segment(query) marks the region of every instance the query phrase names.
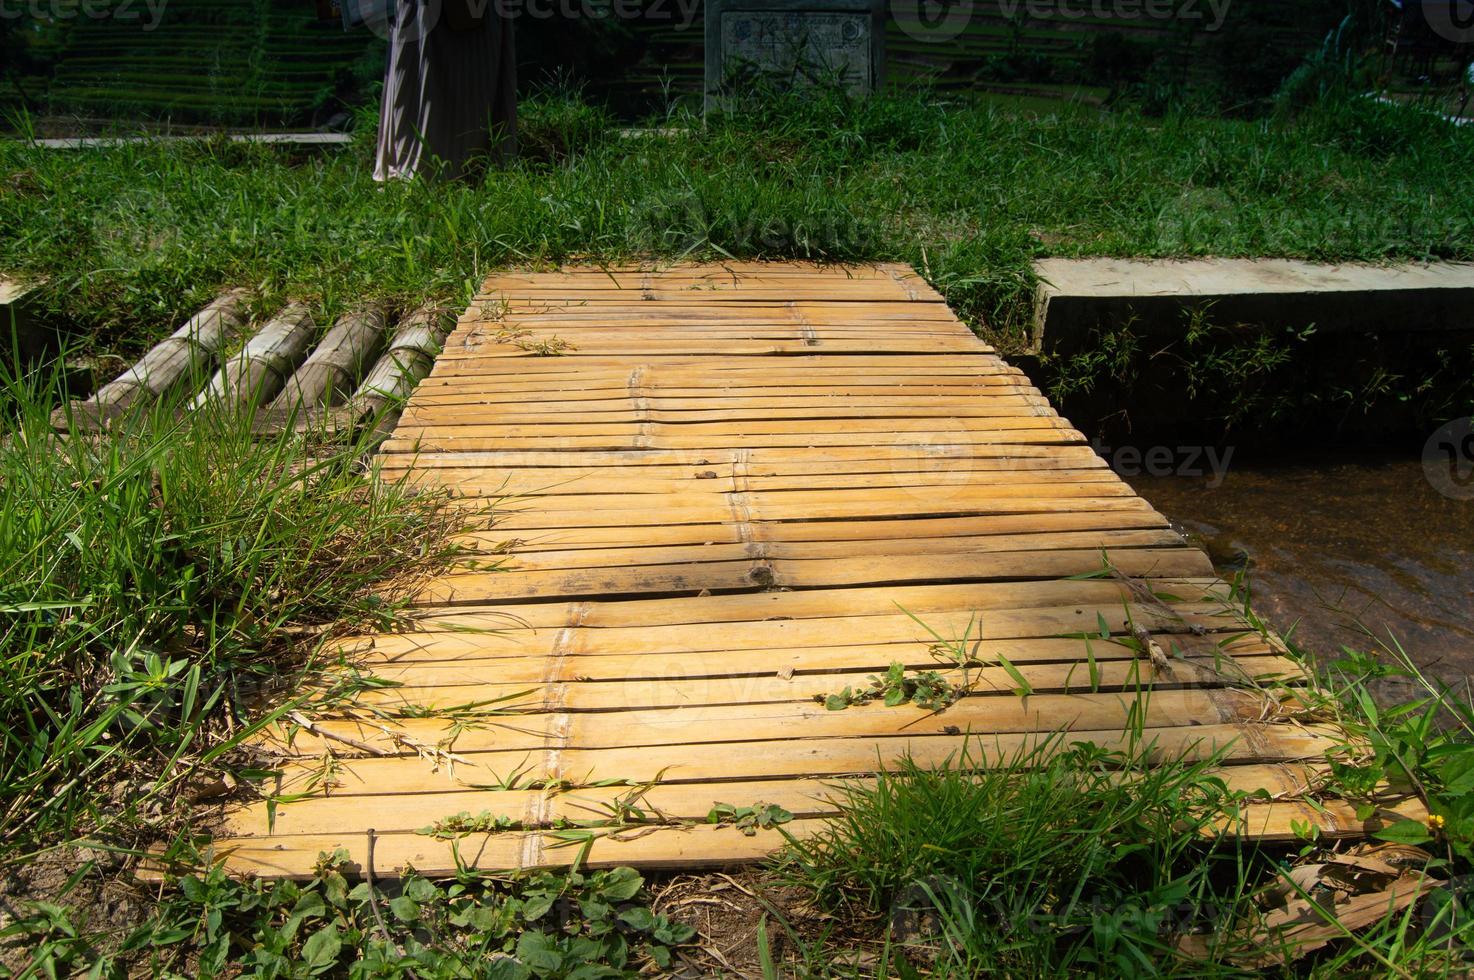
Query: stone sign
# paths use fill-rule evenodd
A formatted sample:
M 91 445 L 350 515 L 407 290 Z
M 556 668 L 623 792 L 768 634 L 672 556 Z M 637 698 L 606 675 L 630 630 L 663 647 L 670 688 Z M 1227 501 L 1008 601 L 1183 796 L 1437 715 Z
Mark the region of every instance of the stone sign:
M 884 78 L 884 6 L 873 0 L 709 0 L 705 26 L 706 108 L 711 109 L 729 96 L 767 84 L 781 87 L 833 85 L 860 96 L 876 89 Z

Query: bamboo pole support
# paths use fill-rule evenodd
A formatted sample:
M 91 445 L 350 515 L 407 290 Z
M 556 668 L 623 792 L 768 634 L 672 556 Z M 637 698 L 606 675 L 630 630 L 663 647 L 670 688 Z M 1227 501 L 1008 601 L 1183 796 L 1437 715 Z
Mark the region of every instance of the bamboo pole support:
M 388 350 L 376 363 L 353 396 L 351 408 L 359 417 L 380 415 L 387 409 L 402 403 L 429 372 L 456 320 L 450 312 L 436 308 L 424 308 L 413 313 L 399 323 Z
M 314 331 L 314 324 L 308 308 L 299 304 L 292 304 L 279 313 L 215 374 L 208 386 L 191 401 L 189 409 L 198 410 L 213 402 L 223 401 L 251 407 L 263 405 L 280 391 L 302 357 Z
M 339 319 L 303 365 L 287 381 L 284 389 L 272 403 L 272 410 L 288 414 L 311 412 L 344 404 L 352 394 L 355 385 L 383 346 L 387 317 L 382 309 L 371 309 L 345 315 Z
M 142 359 L 86 400 L 73 403 L 70 409 L 72 424 L 83 422 L 93 425 L 105 425 L 135 407 L 153 403 L 211 366 L 230 342 L 243 332 L 247 324 L 246 304 L 249 291 L 237 289 L 226 292 L 197 313 L 173 334 L 151 349 Z M 69 421 L 68 409 L 64 407 L 54 412 L 53 421 L 58 428 L 65 428 Z

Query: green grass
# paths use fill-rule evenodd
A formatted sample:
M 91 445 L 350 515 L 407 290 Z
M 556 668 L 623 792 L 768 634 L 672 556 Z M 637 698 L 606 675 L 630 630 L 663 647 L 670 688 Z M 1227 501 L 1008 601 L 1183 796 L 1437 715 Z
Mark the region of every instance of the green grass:
M 368 140 L 347 151 L 322 154 L 208 143 L 55 154 L 7 142 L 0 152 L 0 271 L 48 278 L 50 302 L 81 336 L 98 345 L 136 348 L 165 334 L 223 285 L 245 285 L 310 301 L 324 315 L 376 296 L 412 302 L 431 294 L 461 296 L 487 272 L 509 264 L 586 256 L 606 260 L 639 255 L 903 260 L 914 263 L 964 314 L 1010 349 L 1018 348 L 1031 305 L 1030 259 L 1040 255 L 1258 255 L 1334 260 L 1474 259 L 1474 135 L 1410 110 L 1352 100 L 1319 105 L 1295 116 L 1254 122 L 1109 114 L 1076 107 L 1041 116 L 960 99 L 901 94 L 858 105 L 820 99 L 708 123 L 676 114 L 682 135 L 615 138 L 607 118 L 560 95 L 544 95 L 523 105 L 527 144 L 539 151 L 473 185 L 373 184 Z
M 260 0 L 223 4 L 209 0 L 170 0 L 155 23 L 140 3 L 134 20 L 78 19 L 65 31 L 61 49 L 53 54 L 56 65 L 40 92 L 51 115 L 75 113 L 222 124 L 277 126 L 305 122 L 311 114 L 343 108 L 336 98 L 359 86 L 359 73 L 381 46 L 365 31 L 346 33 L 333 23 L 319 24 L 312 5 Z
M 1212 762 L 1147 766 L 1147 752 L 1109 753 L 1091 746 L 1068 746 L 1061 735 L 979 773 L 967 753 L 934 770 L 903 762 L 898 771 L 844 790 L 842 815 L 815 838 L 791 845 L 785 870 L 849 923 L 870 920 L 880 926 L 902 906 L 972 908 L 967 971 L 950 975 L 1041 975 L 1094 966 L 1127 976 L 1173 956 L 1158 933 L 1168 910 L 1185 903 L 1203 906 L 1215 897 L 1215 876 L 1221 866 L 1231 870 L 1238 856 L 1231 847 L 1216 851 L 1197 836 L 1234 802 L 1211 772 Z M 1105 936 L 1095 922 L 1106 908 L 1122 918 L 1118 935 Z
M 365 443 L 315 445 L 302 435 L 255 439 L 248 418 L 208 412 L 183 425 L 168 404 L 139 415 L 106 437 L 59 437 L 50 425 L 53 390 L 38 381 L 9 382 L 0 391 L 0 410 L 9 421 L 0 448 L 0 850 L 0 866 L 9 866 L 46 847 L 87 834 L 116 848 L 156 839 L 187 818 L 189 787 L 216 775 L 228 752 L 262 722 L 260 700 L 290 704 L 305 678 L 334 667 L 331 659 L 315 658 L 320 644 L 340 629 L 384 627 L 395 620 L 414 574 L 449 559 L 450 512 L 444 498 L 366 479 L 358 470 Z

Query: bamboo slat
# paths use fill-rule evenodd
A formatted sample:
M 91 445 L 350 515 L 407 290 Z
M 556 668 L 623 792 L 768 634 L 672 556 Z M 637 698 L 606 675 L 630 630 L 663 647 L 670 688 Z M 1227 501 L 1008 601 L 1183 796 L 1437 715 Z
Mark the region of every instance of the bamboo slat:
M 625 828 L 623 833 L 615 831 L 590 832 L 591 842 L 585 855 L 577 838 L 545 832 L 474 833 L 448 840 L 417 832 L 375 833 L 373 874 L 378 878 L 395 877 L 411 867 L 422 875 L 451 876 L 466 866 L 505 869 L 527 869 L 566 866 L 579 857 L 586 868 L 632 865 L 650 869 L 693 870 L 755 862 L 782 846 L 786 834 L 803 840 L 822 829 L 822 817 L 806 817 L 747 836 L 729 826 L 706 824 Z M 1333 799 L 1311 805 L 1295 801 L 1247 804 L 1238 819 L 1227 822 L 1220 832 L 1259 840 L 1291 842 L 1300 838 L 1304 828 L 1313 826 L 1324 839 L 1363 838 L 1402 819 L 1426 820 L 1426 808 L 1411 800 L 1380 809 L 1367 820 L 1360 820 L 1352 803 Z M 310 878 L 317 854 L 343 848 L 349 852 L 349 872 L 363 874 L 368 854 L 368 831 L 338 830 L 329 833 L 243 837 L 216 845 L 216 858 L 238 873 L 273 878 Z M 304 862 L 300 855 L 313 853 L 313 861 Z

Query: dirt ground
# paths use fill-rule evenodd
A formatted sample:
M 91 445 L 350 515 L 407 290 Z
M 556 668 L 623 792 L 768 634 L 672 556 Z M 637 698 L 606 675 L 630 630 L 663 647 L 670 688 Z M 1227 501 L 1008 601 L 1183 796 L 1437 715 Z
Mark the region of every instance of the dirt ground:
M 117 934 L 120 938 L 145 919 L 155 899 L 125 875 L 127 859 L 113 852 L 88 848 L 67 847 L 41 853 L 27 863 L 10 869 L 0 877 L 0 933 L 27 912 L 29 903 L 50 902 L 75 910 L 74 922 L 90 931 L 94 930 Z M 30 950 L 15 945 L 0 943 L 0 966 L 17 973 L 30 963 Z
M 865 975 L 880 961 L 885 922 L 844 921 L 816 907 L 805 890 L 785 884 L 770 871 L 755 869 L 672 876 L 651 882 L 652 910 L 697 928 L 698 937 L 678 954 L 686 967 L 674 973 L 680 977 L 713 977 L 761 978 L 763 974 L 759 948 L 759 925 L 764 922 L 771 958 L 781 976 L 800 975 L 793 969 L 802 962 L 805 948 L 825 947 L 825 961 L 832 965 L 850 965 Z

